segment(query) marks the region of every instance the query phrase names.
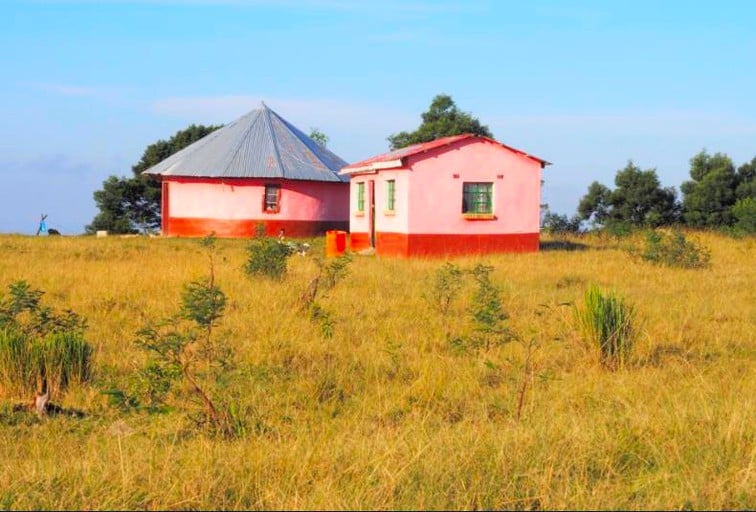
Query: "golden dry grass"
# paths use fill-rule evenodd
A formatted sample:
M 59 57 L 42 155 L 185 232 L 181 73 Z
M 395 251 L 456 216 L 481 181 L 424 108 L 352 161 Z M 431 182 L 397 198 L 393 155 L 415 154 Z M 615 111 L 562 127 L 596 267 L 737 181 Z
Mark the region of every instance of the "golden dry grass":
M 123 413 L 109 406 L 100 390 L 110 382 L 126 379 L 144 358 L 133 342 L 136 329 L 177 310 L 182 284 L 206 274 L 206 258 L 196 240 L 173 239 L 46 237 L 0 237 L 0 288 L 20 278 L 45 291 L 45 303 L 74 310 L 89 319 L 88 339 L 96 348 L 94 385 L 72 391 L 57 400 L 87 413 L 86 418 L 19 419 L 4 406 L 0 428 L 0 507 L 19 509 L 175 509 L 198 508 L 249 509 L 534 509 L 756 509 L 756 265 L 754 239 L 734 240 L 715 234 L 690 234 L 712 250 L 712 266 L 704 271 L 657 267 L 635 261 L 613 244 L 593 238 L 581 240 L 586 250 L 550 250 L 528 255 L 504 255 L 454 260 L 467 268 L 481 261 L 494 266 L 493 280 L 501 289 L 511 328 L 537 344 L 532 374 L 525 371 L 523 344 L 459 350 L 446 341 L 440 318 L 423 297 L 442 261 L 354 257 L 349 276 L 322 300 L 335 317 L 334 336 L 328 340 L 295 304 L 316 269 L 309 258 L 292 257 L 288 275 L 281 284 L 244 275 L 245 240 L 218 241 L 217 281 L 230 300 L 218 334 L 227 337 L 235 349 L 240 365 L 234 392 L 245 411 L 251 433 L 237 440 L 216 439 L 193 430 L 179 411 L 167 414 Z M 598 364 L 596 352 L 579 338 L 569 304 L 580 300 L 589 283 L 618 292 L 634 305 L 642 324 L 630 367 L 609 373 Z M 453 309 L 450 328 L 462 335 L 467 330 L 471 286 Z M 527 385 L 521 419 L 516 422 L 517 394 L 524 380 Z

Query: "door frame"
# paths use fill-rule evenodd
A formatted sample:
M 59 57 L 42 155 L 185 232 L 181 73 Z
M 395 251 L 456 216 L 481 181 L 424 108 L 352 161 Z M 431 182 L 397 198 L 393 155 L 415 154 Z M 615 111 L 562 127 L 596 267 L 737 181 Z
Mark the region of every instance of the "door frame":
M 376 246 L 375 212 L 375 180 L 368 180 L 368 224 L 370 247 L 375 248 Z

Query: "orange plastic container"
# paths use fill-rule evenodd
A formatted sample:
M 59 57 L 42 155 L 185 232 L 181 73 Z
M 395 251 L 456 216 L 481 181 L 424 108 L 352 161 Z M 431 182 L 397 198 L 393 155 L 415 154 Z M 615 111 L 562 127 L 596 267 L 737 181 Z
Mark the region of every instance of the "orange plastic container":
M 346 249 L 346 231 L 330 230 L 326 232 L 326 241 L 325 245 L 326 257 L 337 257 L 343 255 Z

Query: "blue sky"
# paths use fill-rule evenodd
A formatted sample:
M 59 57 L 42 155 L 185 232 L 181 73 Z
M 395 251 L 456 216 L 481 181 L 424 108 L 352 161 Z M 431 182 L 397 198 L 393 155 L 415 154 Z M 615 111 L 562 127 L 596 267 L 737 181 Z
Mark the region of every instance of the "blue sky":
M 612 185 L 615 173 L 631 159 L 642 168 L 656 168 L 663 185 L 677 187 L 688 178 L 689 158 L 702 149 L 726 153 L 739 165 L 756 155 L 756 2 L 598 1 L 544 2 L 393 0 L 374 1 L 314 0 L 3 0 L 0 13 L 0 232 L 35 233 L 40 213 L 48 213 L 48 225 L 68 234 L 81 233 L 97 211 L 91 195 L 109 175 L 128 175 L 147 145 L 195 123 L 226 123 L 257 107 L 261 100 L 305 132 L 315 126 L 330 136 L 330 148 L 349 162 L 387 151 L 387 135 L 416 127 L 435 94 L 450 94 L 459 107 L 487 124 L 497 139 L 554 163 L 545 172 L 544 199 L 556 213 L 572 213 L 592 180 Z

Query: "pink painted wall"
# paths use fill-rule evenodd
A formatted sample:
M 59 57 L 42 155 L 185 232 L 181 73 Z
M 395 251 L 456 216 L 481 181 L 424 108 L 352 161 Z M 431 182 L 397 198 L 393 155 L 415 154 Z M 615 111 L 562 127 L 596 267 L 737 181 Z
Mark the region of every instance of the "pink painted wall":
M 458 234 L 539 233 L 541 190 L 541 164 L 535 160 L 511 151 L 495 143 L 477 140 L 466 140 L 451 148 L 438 148 L 428 153 L 410 156 L 406 165 L 411 168 L 409 232 L 413 233 L 436 234 Z M 493 182 L 493 220 L 469 220 L 464 218 L 461 211 L 464 182 Z
M 230 220 L 241 220 L 267 218 L 285 220 L 347 221 L 349 217 L 349 205 L 348 184 L 289 180 L 236 179 L 229 180 L 177 178 L 168 178 L 167 182 L 169 190 L 168 215 L 175 218 L 208 218 Z M 265 184 L 281 184 L 280 213 L 265 213 L 262 209 Z
M 376 230 L 404 233 L 408 233 L 409 225 L 409 207 L 410 173 L 406 170 L 383 170 L 376 174 L 367 174 L 357 176 L 351 179 L 350 196 L 350 231 L 368 232 L 368 197 L 369 189 L 368 182 L 373 180 L 375 184 L 375 202 Z M 365 182 L 365 211 L 364 215 L 357 214 L 358 182 Z M 388 197 L 388 187 L 387 183 L 390 179 L 395 181 L 395 206 L 393 211 L 387 211 Z

